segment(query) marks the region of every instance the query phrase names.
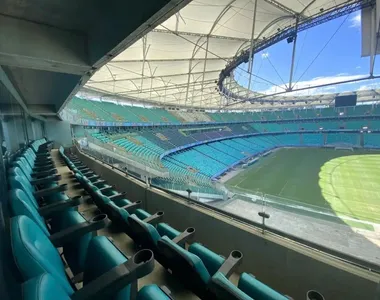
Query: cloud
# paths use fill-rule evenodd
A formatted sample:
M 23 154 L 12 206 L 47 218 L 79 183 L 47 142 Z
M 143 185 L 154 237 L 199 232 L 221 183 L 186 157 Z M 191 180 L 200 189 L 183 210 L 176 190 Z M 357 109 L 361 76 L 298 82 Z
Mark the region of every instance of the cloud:
M 360 91 L 372 89 L 379 89 L 380 87 L 380 82 L 376 82 L 372 83 L 363 85 L 359 85 L 361 86 L 357 89 Z
M 361 13 L 359 12 L 360 13 L 356 13 L 353 17 L 349 19 L 350 23 L 349 27 L 352 28 L 360 28 L 361 24 Z
M 338 74 L 334 76 L 316 77 L 310 80 L 297 82 L 293 89 L 301 89 L 305 88 L 304 90 L 286 93 L 285 96 L 307 96 L 321 94 L 335 93 L 347 91 L 358 90 L 359 87 L 357 82 L 343 83 L 338 86 L 334 86 L 314 87 L 326 84 L 336 83 L 344 81 L 355 80 L 368 76 L 364 74 L 362 75 L 356 75 Z M 285 85 L 281 85 L 277 86 L 272 86 L 265 90 L 257 91 L 268 95 L 284 91 Z
M 269 53 L 267 52 L 265 52 L 261 54 L 261 58 L 264 59 L 268 58 L 269 57 Z
M 356 69 L 361 69 L 361 66 L 356 66 Z

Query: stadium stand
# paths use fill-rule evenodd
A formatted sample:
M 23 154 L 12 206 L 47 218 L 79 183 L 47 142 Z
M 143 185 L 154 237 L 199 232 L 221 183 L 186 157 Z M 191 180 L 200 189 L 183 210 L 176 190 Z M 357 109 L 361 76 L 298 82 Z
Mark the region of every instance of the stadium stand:
M 143 123 L 145 122 L 150 123 L 154 122 L 159 123 L 163 123 L 167 122 L 174 123 L 179 123 L 179 120 L 171 113 L 161 108 L 145 108 L 134 106 L 121 105 L 111 102 L 90 101 L 75 96 L 70 102 L 67 107 L 68 110 L 78 114 L 84 119 L 92 120 L 105 121 L 130 122 L 133 123 Z
M 322 146 L 323 144 L 323 135 L 321 134 L 302 134 L 303 141 L 303 145 L 316 146 Z
M 380 136 L 379 134 L 371 133 L 367 133 L 363 135 L 364 137 L 364 145 L 365 147 L 374 148 L 379 148 L 380 146 Z
M 360 145 L 359 144 L 359 139 L 358 141 L 359 136 L 358 134 L 348 133 L 331 133 L 327 135 L 326 144 L 327 145 L 347 144 L 354 146 Z
M 169 123 L 173 124 L 202 122 L 204 123 L 221 122 L 225 123 L 269 121 L 271 122 L 287 120 L 307 119 L 340 118 L 378 116 L 380 115 L 380 110 L 378 106 L 368 105 L 359 105 L 354 108 L 334 108 L 330 107 L 314 109 L 301 109 L 255 112 L 247 112 L 243 113 L 231 112 L 209 112 L 177 110 L 166 110 L 162 108 L 147 108 L 136 106 L 121 105 L 111 102 L 95 101 L 74 97 L 67 106 L 66 110 L 74 114 L 78 114 L 83 120 L 88 120 L 112 122 L 145 123 Z M 264 125 L 263 130 L 272 131 L 279 129 L 279 126 L 271 125 L 264 123 L 260 125 L 254 124 L 259 128 Z M 335 125 L 330 129 L 344 127 L 345 125 L 326 123 L 319 121 L 319 126 Z M 288 124 L 288 127 L 284 126 L 281 130 L 290 131 L 297 126 L 294 124 Z M 346 129 L 356 125 L 350 125 L 348 120 L 341 122 L 346 122 Z

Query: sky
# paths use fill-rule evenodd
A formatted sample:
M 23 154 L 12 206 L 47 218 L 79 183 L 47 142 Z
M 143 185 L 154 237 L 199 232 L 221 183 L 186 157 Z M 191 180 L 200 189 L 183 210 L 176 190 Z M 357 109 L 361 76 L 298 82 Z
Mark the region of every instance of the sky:
M 359 78 L 369 76 L 369 57 L 361 57 L 361 12 L 358 11 L 301 32 L 298 35 L 293 79 L 294 89 Z M 293 43 L 288 44 L 286 40 L 278 43 L 256 54 L 253 61 L 253 73 L 250 88 L 255 91 L 268 94 L 284 91 L 283 86 L 288 85 L 290 74 Z M 295 95 L 308 95 L 362 90 L 374 88 L 380 88 L 380 79 L 310 89 L 291 93 Z M 248 63 L 235 70 L 234 74 L 237 81 L 244 86 L 248 87 L 249 76 L 247 71 Z M 375 59 L 374 75 L 380 75 L 380 59 Z

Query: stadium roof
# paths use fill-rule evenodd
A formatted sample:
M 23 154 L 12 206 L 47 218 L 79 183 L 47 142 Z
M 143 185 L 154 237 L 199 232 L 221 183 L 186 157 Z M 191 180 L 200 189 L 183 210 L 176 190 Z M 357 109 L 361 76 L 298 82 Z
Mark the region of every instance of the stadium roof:
M 256 0 L 195 0 L 150 32 L 104 66 L 86 83 L 86 88 L 99 92 L 162 105 L 213 108 L 221 107 L 224 101 L 217 88 L 217 82 L 223 68 L 245 50 L 250 49 L 252 38 L 256 44 L 295 26 L 297 15 L 300 21 L 313 19 L 321 14 L 338 7 L 343 7 L 358 1 L 326 0 Z M 246 107 L 253 108 L 251 103 L 242 103 L 234 108 Z M 245 89 L 244 93 L 253 94 Z M 254 13 L 257 4 L 256 17 Z M 235 90 L 241 88 L 235 85 Z
M 52 0 L 1 0 L 0 5 L 0 116 L 19 115 L 24 112 L 33 117 L 43 120 L 51 118 L 56 119 L 67 101 L 71 99 L 97 69 L 101 67 L 112 58 L 131 45 L 154 27 L 166 20 L 191 0 L 156 0 L 134 1 L 115 0 L 111 3 L 101 0 L 82 0 L 78 1 Z

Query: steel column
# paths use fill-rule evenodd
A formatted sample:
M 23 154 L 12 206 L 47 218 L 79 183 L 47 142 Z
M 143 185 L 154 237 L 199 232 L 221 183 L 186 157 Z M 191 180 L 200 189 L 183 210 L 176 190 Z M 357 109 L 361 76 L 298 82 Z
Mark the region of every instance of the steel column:
M 294 64 L 296 51 L 296 45 L 298 33 L 298 29 L 299 19 L 297 16 L 296 22 L 294 34 L 293 47 L 291 62 L 291 68 L 290 73 L 289 82 L 288 86 L 287 91 L 292 91 L 292 84 L 294 68 Z

